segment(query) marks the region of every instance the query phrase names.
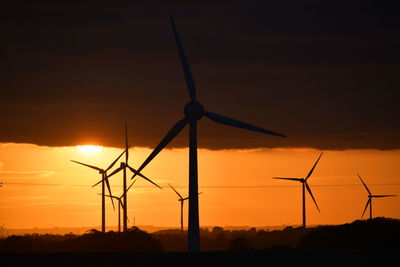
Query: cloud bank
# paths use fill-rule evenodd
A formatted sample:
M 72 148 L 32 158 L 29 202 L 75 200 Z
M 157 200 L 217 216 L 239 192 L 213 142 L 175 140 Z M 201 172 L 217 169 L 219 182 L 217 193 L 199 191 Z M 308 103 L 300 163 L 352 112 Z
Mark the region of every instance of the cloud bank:
M 131 145 L 154 147 L 176 121 L 183 117 L 183 106 L 188 100 L 188 94 L 168 18 L 172 14 L 180 31 L 198 90 L 198 97 L 207 109 L 288 135 L 287 140 L 215 124 L 204 118 L 199 124 L 199 146 L 210 149 L 274 147 L 310 147 L 324 149 L 353 149 L 362 148 L 393 149 L 400 148 L 399 100 L 400 96 L 398 73 L 400 63 L 398 5 L 366 0 L 360 9 L 359 1 L 298 1 L 176 1 L 174 5 L 159 1 L 148 2 L 100 1 L 12 1 L 0 10 L 2 42 L 0 48 L 2 55 L 0 78 L 0 142 L 18 142 L 57 146 L 97 143 L 109 146 L 123 146 L 123 121 L 128 120 Z M 178 136 L 170 147 L 187 147 L 187 131 Z

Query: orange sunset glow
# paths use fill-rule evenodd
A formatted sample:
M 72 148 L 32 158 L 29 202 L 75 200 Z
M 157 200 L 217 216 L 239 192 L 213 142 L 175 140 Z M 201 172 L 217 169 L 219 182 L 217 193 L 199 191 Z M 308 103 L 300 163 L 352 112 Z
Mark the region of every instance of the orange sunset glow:
M 90 188 L 101 178 L 97 171 L 85 168 L 72 163 L 69 159 L 74 159 L 105 168 L 123 149 L 104 147 L 96 153 L 83 153 L 74 147 L 47 147 L 25 144 L 0 144 L 1 163 L 0 180 L 4 183 L 0 190 L 0 224 L 4 224 L 9 228 L 28 228 L 99 226 L 101 217 L 100 186 Z M 301 185 L 287 181 L 272 180 L 272 176 L 295 177 L 305 176 L 314 163 L 320 151 L 312 149 L 273 149 L 227 150 L 214 151 L 202 149 L 199 152 L 199 190 L 204 193 L 199 197 L 200 207 L 200 225 L 205 226 L 277 226 L 301 224 Z M 339 224 L 353 221 L 360 218 L 367 198 L 367 193 L 358 178 L 356 173 L 360 173 L 370 189 L 375 194 L 399 194 L 400 186 L 398 178 L 400 151 L 357 150 L 325 151 L 309 182 L 312 191 L 321 210 L 319 214 L 312 201 L 307 195 L 308 224 Z M 176 194 L 168 187 L 168 182 L 183 194 L 187 196 L 187 149 L 167 149 L 159 154 L 158 158 L 142 172 L 164 188 L 161 190 L 139 177 L 137 182 L 129 193 L 129 206 L 128 215 L 132 226 L 134 217 L 137 225 L 145 225 L 179 227 L 179 208 Z M 382 216 L 400 218 L 400 197 L 395 197 L 374 201 L 374 216 Z M 131 148 L 132 166 L 137 167 L 151 151 L 146 148 Z M 117 223 L 117 213 L 107 200 L 106 227 L 115 227 Z M 122 175 L 118 174 L 109 179 L 114 194 L 122 192 Z M 187 205 L 184 212 L 187 216 Z M 185 228 L 188 221 L 184 220 Z

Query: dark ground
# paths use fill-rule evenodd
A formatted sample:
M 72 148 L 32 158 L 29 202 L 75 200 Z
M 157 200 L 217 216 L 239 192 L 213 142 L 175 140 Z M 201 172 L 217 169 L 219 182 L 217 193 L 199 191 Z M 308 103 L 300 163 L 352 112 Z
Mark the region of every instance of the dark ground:
M 236 231 L 225 230 L 220 227 L 216 227 L 211 231 L 203 231 L 201 237 L 202 252 L 192 253 L 184 252 L 186 248 L 186 233 L 178 230 L 168 230 L 150 234 L 137 228 L 133 228 L 125 233 L 108 232 L 104 234 L 94 230 L 81 236 L 69 235 L 36 235 L 12 236 L 0 240 L 0 252 L 1 266 L 70 266 L 74 267 L 85 266 L 175 266 L 294 266 L 398 266 L 400 253 L 400 220 L 381 217 L 362 221 L 358 220 L 347 224 L 331 226 L 322 226 L 306 229 L 289 227 L 278 231 L 266 231 L 253 229 Z
M 220 251 L 195 253 L 177 252 L 145 253 L 25 253 L 1 254 L 2 266 L 115 266 L 225 266 L 335 266 L 382 266 L 388 264 L 388 266 L 397 266 L 400 253 L 400 249 L 371 249 L 359 250 L 355 249 L 341 250 L 303 251 L 296 249 L 283 249 L 279 250 L 247 251 Z

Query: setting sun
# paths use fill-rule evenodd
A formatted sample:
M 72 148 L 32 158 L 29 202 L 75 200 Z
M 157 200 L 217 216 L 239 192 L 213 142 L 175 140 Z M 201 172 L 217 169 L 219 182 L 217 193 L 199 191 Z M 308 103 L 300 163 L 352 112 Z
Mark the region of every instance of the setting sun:
M 101 151 L 102 147 L 103 146 L 87 145 L 78 145 L 80 146 L 76 146 L 76 147 L 80 152 L 88 154 L 93 154 L 98 152 Z

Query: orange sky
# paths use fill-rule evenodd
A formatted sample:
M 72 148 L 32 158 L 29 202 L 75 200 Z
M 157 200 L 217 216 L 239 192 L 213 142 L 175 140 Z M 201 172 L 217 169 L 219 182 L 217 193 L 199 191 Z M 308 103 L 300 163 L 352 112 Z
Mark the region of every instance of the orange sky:
M 99 173 L 69 161 L 73 159 L 105 168 L 123 149 L 105 148 L 94 154 L 85 154 L 73 147 L 45 147 L 27 144 L 0 144 L 0 180 L 5 184 L 0 189 L 0 225 L 10 228 L 99 226 L 101 217 L 101 198 L 98 194 L 102 187 L 91 188 L 100 178 Z M 200 225 L 241 225 L 256 226 L 301 224 L 301 184 L 296 182 L 272 180 L 271 176 L 292 177 L 305 177 L 321 152 L 314 149 L 261 149 L 259 150 L 199 150 L 199 191 L 204 192 L 200 197 Z M 311 188 L 321 210 L 320 214 L 307 195 L 307 224 L 336 224 L 350 222 L 360 217 L 367 199 L 367 194 L 356 175 L 358 171 L 374 194 L 400 194 L 400 164 L 400 150 L 379 151 L 375 150 L 348 150 L 346 151 L 325 151 L 309 182 Z M 165 149 L 142 172 L 165 189 L 160 190 L 143 180 L 139 180 L 129 194 L 129 215 L 132 225 L 134 216 L 138 225 L 179 226 L 179 205 L 177 197 L 167 184 L 171 183 L 182 195 L 187 196 L 188 170 L 188 156 L 187 149 Z M 374 200 L 373 215 L 400 218 L 400 196 Z M 151 151 L 146 148 L 131 148 L 130 153 L 130 164 L 136 169 Z M 111 204 L 107 202 L 106 225 L 117 226 L 117 213 L 112 210 Z M 114 194 L 120 194 L 122 174 L 110 178 Z M 184 225 L 187 225 L 187 203 L 185 203 Z M 43 185 L 27 185 L 36 182 Z

